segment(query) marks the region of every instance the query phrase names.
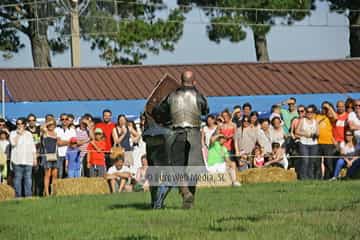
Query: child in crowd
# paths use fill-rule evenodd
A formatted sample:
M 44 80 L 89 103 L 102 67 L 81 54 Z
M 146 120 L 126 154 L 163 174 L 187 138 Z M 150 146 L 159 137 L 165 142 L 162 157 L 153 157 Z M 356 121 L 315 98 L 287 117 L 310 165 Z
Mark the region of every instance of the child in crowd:
M 272 105 L 271 110 L 271 114 L 269 118 L 270 122 L 271 122 L 274 117 L 277 117 L 281 119 L 281 106 L 279 105 Z
M 280 144 L 276 142 L 273 142 L 272 145 L 272 153 L 270 158 L 268 162 L 265 163 L 265 166 L 269 166 L 280 167 L 287 169 L 288 165 L 288 163 L 285 152 L 283 148 L 281 148 Z
M 80 168 L 81 164 L 80 157 L 80 151 L 77 145 L 77 138 L 73 137 L 72 137 L 69 142 L 69 146 L 67 149 L 65 165 L 65 169 L 67 169 L 68 177 L 71 178 L 76 178 L 80 177 Z
M 90 177 L 103 177 L 105 174 L 105 155 L 104 150 L 106 149 L 107 145 L 104 139 L 104 137 L 102 129 L 98 128 L 96 128 L 94 132 L 94 137 L 95 139 L 89 143 L 87 150 L 89 151 L 87 157 L 87 166 L 90 170 Z
M 132 187 L 127 187 L 126 184 L 129 181 L 131 181 L 131 174 L 130 170 L 131 169 L 126 166 L 124 166 L 124 159 L 123 155 L 118 155 L 114 160 L 114 165 L 109 168 L 105 178 L 110 181 L 111 191 L 112 193 L 121 192 L 125 190 L 130 191 L 132 190 Z
M 265 162 L 264 157 L 263 149 L 259 146 L 256 146 L 254 149 L 253 154 L 254 156 L 253 165 L 255 168 L 259 168 L 263 167 Z
M 2 183 L 4 179 L 7 175 L 7 165 L 9 149 L 9 141 L 8 139 L 9 135 L 7 131 L 1 131 L 0 134 L 0 183 Z
M 236 163 L 230 160 L 229 155 L 229 153 L 224 145 L 224 144 L 227 140 L 225 136 L 221 134 L 217 134 L 219 135 L 216 135 L 211 138 L 210 145 L 208 153 L 208 162 L 207 169 L 209 173 L 223 173 L 228 172 L 230 175 L 233 187 L 234 186 L 238 186 L 242 185 L 236 180 Z
M 147 155 L 142 155 L 141 158 L 141 162 L 142 166 L 139 168 L 137 170 L 135 180 L 136 178 L 136 184 L 134 188 L 136 192 L 137 191 L 141 190 L 148 191 L 149 189 L 149 182 L 147 178 L 146 179 L 146 175 L 148 167 L 148 162 L 146 156 Z

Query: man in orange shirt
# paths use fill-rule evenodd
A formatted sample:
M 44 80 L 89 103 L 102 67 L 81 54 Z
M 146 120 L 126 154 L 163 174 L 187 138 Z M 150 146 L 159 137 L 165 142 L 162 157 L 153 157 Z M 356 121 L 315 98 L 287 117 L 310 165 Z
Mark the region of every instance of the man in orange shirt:
M 324 157 L 324 166 L 325 168 L 324 179 L 330 179 L 333 174 L 334 170 L 335 158 L 326 158 L 326 156 L 330 156 L 334 155 L 336 151 L 335 140 L 333 134 L 333 122 L 335 122 L 337 118 L 337 115 L 332 106 L 329 102 L 326 101 L 322 103 L 322 108 L 321 113 L 316 116 L 316 119 L 318 123 L 319 129 L 318 143 L 319 145 L 319 155 Z M 315 176 L 319 177 L 319 172 L 317 172 Z
M 345 135 L 345 126 L 348 119 L 349 112 L 348 114 L 346 111 L 345 102 L 343 101 L 338 101 L 337 104 L 336 109 L 337 107 L 337 120 L 333 122 L 333 133 L 335 140 L 338 145 L 342 142 L 344 141 Z

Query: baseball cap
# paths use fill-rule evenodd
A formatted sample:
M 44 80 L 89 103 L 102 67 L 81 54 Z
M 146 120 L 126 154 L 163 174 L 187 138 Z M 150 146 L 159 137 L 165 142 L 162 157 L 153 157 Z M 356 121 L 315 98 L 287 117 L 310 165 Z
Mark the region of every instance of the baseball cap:
M 96 134 L 103 134 L 103 132 L 101 128 L 96 128 L 94 132 Z
M 77 138 L 76 137 L 72 137 L 69 142 L 72 143 L 77 143 Z

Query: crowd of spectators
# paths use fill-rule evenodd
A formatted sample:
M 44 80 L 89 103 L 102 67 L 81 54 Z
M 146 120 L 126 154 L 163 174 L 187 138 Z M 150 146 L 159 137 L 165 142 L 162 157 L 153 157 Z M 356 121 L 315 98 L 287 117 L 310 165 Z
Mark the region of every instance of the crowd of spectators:
M 266 117 L 260 116 L 258 112 L 253 110 L 250 103 L 235 106 L 232 110 L 226 109 L 219 114 L 209 114 L 203 124 L 201 139 L 203 157 L 209 172 L 229 172 L 234 185 L 240 185 L 236 180 L 236 171 L 243 171 L 250 168 L 261 168 L 272 166 L 295 170 L 300 180 L 315 179 L 325 179 L 334 180 L 338 179 L 342 168 L 347 168 L 347 177 L 353 177 L 360 167 L 359 153 L 360 149 L 360 100 L 349 99 L 337 102 L 335 107 L 327 101 L 323 102 L 319 111 L 315 105 L 297 105 L 295 97 L 271 106 L 271 114 Z M 44 124 L 40 124 L 34 114 L 16 120 L 16 126 L 13 130 L 4 119 L 0 119 L 0 160 L 1 180 L 13 186 L 17 197 L 26 197 L 34 195 L 47 196 L 54 190 L 51 183 L 58 178 L 97 177 L 106 177 L 112 192 L 139 190 L 148 190 L 149 184 L 146 178 L 147 162 L 144 142 L 141 137 L 145 120 L 142 115 L 139 125 L 127 120 L 126 115 L 118 115 L 116 123 L 112 122 L 112 111 L 104 110 L 101 120 L 94 119 L 90 114 L 85 114 L 76 125 L 72 114 L 61 114 L 58 123 L 53 115 L 46 115 Z M 115 147 L 120 147 L 125 152 L 117 155 L 111 152 Z

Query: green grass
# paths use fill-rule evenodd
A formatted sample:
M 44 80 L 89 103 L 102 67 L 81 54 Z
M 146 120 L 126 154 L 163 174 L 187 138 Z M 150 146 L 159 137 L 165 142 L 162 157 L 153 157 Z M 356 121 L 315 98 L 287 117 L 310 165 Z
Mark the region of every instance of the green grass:
M 195 209 L 185 210 L 180 209 L 181 199 L 177 192 L 173 190 L 166 201 L 166 210 L 154 210 L 148 209 L 149 193 L 129 193 L 101 196 L 61 197 L 53 197 L 45 199 L 19 200 L 4 202 L 0 203 L 0 240 L 19 239 L 160 239 L 307 239 L 360 239 L 360 181 L 346 181 L 344 182 L 302 182 L 282 184 L 270 184 L 248 185 L 238 188 L 201 189 L 197 192 Z

